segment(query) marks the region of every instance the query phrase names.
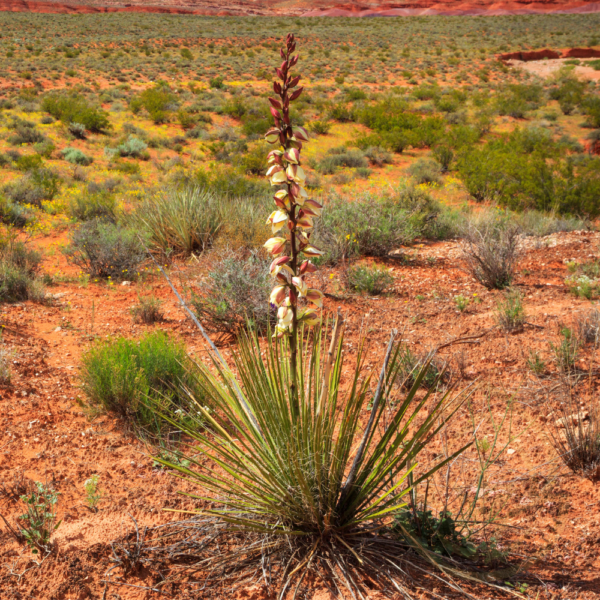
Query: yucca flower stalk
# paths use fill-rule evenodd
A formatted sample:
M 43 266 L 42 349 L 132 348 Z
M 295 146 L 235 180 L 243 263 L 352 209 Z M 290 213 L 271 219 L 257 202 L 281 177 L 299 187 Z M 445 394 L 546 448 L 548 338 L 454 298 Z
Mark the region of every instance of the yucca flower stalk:
M 292 374 L 297 370 L 296 338 L 299 324 L 313 326 L 320 322 L 316 309 L 322 306 L 323 295 L 321 291 L 309 288 L 305 281 L 305 275 L 316 270 L 309 258 L 323 254 L 309 242 L 315 219 L 321 214 L 322 206 L 317 202 L 309 198 L 305 186 L 305 173 L 301 165 L 302 143 L 308 141 L 308 134 L 304 128 L 292 125 L 289 112 L 291 103 L 300 97 L 304 88 L 297 87 L 301 77 L 291 73 L 298 62 L 299 54 L 292 55 L 296 48 L 294 34 L 288 34 L 285 47 L 279 51 L 284 62 L 275 70 L 278 80 L 274 82 L 273 89 L 278 98 L 269 98 L 271 112 L 276 126 L 267 132 L 265 139 L 272 144 L 279 144 L 279 148 L 271 151 L 268 156 L 269 167 L 267 175 L 272 186 L 279 188 L 274 196 L 277 209 L 271 213 L 266 223 L 271 225 L 273 234 L 280 233 L 266 242 L 265 247 L 274 258 L 270 270 L 277 283 L 270 296 L 270 302 L 278 308 L 278 319 L 275 335 L 280 337 L 287 334 L 290 338 Z M 297 380 L 292 376 L 292 397 L 297 398 Z M 299 298 L 304 298 L 313 306 L 299 307 Z

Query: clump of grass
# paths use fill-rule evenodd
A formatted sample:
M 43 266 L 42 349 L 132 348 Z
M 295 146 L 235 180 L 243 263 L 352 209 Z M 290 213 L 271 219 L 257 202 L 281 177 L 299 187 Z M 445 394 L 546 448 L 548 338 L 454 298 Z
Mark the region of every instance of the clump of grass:
M 593 344 L 596 348 L 600 343 L 600 311 L 596 308 L 594 308 L 577 319 L 577 337 L 583 344 Z
M 164 427 L 165 422 L 156 418 L 156 414 L 146 404 L 151 400 L 175 420 L 179 413 L 188 404 L 187 395 L 183 388 L 200 393 L 195 380 L 190 373 L 191 365 L 184 346 L 163 332 L 157 331 L 135 340 L 122 337 L 98 342 L 93 345 L 83 354 L 81 374 L 82 387 L 92 407 L 116 413 L 136 429 L 158 434 Z
M 153 296 L 145 297 L 139 297 L 138 295 L 139 304 L 131 309 L 131 313 L 134 320 L 136 322 L 147 324 L 153 324 L 163 320 L 163 315 L 160 309 L 162 302 L 157 298 Z
M 457 308 L 461 313 L 465 311 L 468 307 L 470 304 L 470 298 L 461 294 L 454 296 L 454 301 Z
M 571 329 L 565 327 L 560 330 L 561 338 L 559 344 L 550 343 L 550 347 L 554 355 L 555 362 L 560 373 L 565 374 L 569 374 L 573 369 L 578 358 L 581 344 Z
M 389 269 L 376 265 L 372 266 L 368 265 L 354 265 L 349 268 L 347 274 L 348 286 L 361 293 L 366 293 L 373 296 L 381 294 L 393 284 L 394 279 Z
M 504 292 L 503 298 L 497 304 L 496 318 L 499 326 L 505 331 L 511 333 L 522 330 L 526 322 L 526 315 L 522 300 L 523 298 L 521 292 L 516 289 L 510 289 Z
M 133 216 L 133 221 L 137 226 L 146 230 L 151 244 L 165 253 L 189 255 L 195 252 L 201 252 L 211 245 L 224 220 L 223 209 L 223 201 L 206 188 L 190 185 L 168 188 L 155 195 L 146 197 Z
M 270 262 L 254 252 L 245 258 L 238 253 L 228 250 L 214 254 L 210 270 L 202 282 L 199 293 L 193 293 L 192 303 L 198 317 L 203 320 L 208 330 L 232 333 L 246 325 L 260 332 L 265 332 L 269 326 L 275 324 L 275 311 L 270 307 L 268 300 L 272 286 L 272 282 L 269 271 Z
M 549 434 L 554 447 L 564 464 L 575 474 L 597 481 L 600 477 L 600 410 L 596 402 L 589 410 L 585 410 L 574 401 L 571 400 L 560 405 L 559 413 L 560 417 L 549 425 Z
M 546 364 L 537 351 L 530 351 L 529 356 L 526 361 L 528 367 L 535 375 L 539 376 L 545 373 L 546 369 Z

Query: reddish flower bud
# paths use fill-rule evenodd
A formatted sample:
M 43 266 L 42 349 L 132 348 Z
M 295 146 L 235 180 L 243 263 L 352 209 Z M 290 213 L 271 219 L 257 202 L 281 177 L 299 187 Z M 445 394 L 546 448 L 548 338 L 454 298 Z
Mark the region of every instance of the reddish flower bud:
M 274 92 L 277 94 L 281 94 L 282 89 L 280 83 L 278 82 L 274 82 L 273 85 Z
M 304 88 L 302 86 L 292 93 L 292 94 L 289 99 L 289 101 L 293 101 L 297 99 L 302 93 Z
M 277 100 L 276 99 L 268 98 L 269 101 L 274 108 L 281 109 L 282 107 L 281 103 Z
M 283 60 L 284 59 L 285 61 L 285 54 L 283 48 L 280 48 L 280 54 Z
M 297 85 L 301 78 L 301 76 L 297 76 L 290 81 L 287 87 L 288 87 L 288 89 L 295 87 Z
M 281 119 L 281 115 L 280 114 L 275 108 L 271 107 L 270 106 L 270 111 L 273 117 L 277 120 Z
M 317 271 L 317 267 L 308 260 L 305 260 L 300 266 L 299 270 L 301 274 L 316 272 Z
M 279 78 L 283 80 L 285 80 L 285 77 L 283 73 L 280 68 L 276 68 L 276 73 Z
M 295 55 L 290 61 L 290 68 L 291 68 L 296 65 L 299 59 L 299 55 Z

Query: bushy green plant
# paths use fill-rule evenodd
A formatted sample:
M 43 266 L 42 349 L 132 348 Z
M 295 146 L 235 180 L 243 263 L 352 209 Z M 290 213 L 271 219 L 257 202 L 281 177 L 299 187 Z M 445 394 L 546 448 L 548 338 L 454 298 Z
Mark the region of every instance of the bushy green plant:
M 0 302 L 14 302 L 26 300 L 38 301 L 43 299 L 44 295 L 43 287 L 37 275 L 41 257 L 38 252 L 29 248 L 23 241 L 17 240 L 15 234 L 9 233 L 0 237 Z
M 394 280 L 392 275 L 388 269 L 384 267 L 364 265 L 353 265 L 348 270 L 347 277 L 349 286 L 356 291 L 373 295 L 378 295 L 382 293 L 393 284 Z
M 73 196 L 70 200 L 67 209 L 68 214 L 72 217 L 80 221 L 90 221 L 96 219 L 116 222 L 118 213 L 118 204 L 114 195 L 106 191 L 92 192 L 94 193 L 83 192 Z
M 407 168 L 407 173 L 414 179 L 417 184 L 422 184 L 426 183 L 431 184 L 439 184 L 442 182 L 441 171 L 441 167 L 437 161 L 431 159 L 420 157 Z
M 146 258 L 146 252 L 138 232 L 110 222 L 94 219 L 80 225 L 72 232 L 70 245 L 64 250 L 68 260 L 78 266 L 91 277 L 116 280 L 134 278 L 139 268 Z
M 156 404 L 176 421 L 182 410 L 188 406 L 188 391 L 198 394 L 198 400 L 203 397 L 195 380 L 191 373 L 192 365 L 186 353 L 184 346 L 163 332 L 157 331 L 146 335 L 138 340 L 121 337 L 96 342 L 83 354 L 81 372 L 82 388 L 92 406 L 104 410 L 114 412 L 132 424 L 135 428 L 156 433 L 164 428 L 165 422 L 157 418 L 155 413 L 147 405 L 149 401 Z
M 56 522 L 56 505 L 58 501 L 58 493 L 49 486 L 44 486 L 41 482 L 36 482 L 34 490 L 20 498 L 26 507 L 26 512 L 18 518 L 21 523 L 20 532 L 34 554 L 47 554 L 51 551 L 50 542 L 52 534 L 59 526 L 61 521 Z
M 27 204 L 40 207 L 43 200 L 52 200 L 56 195 L 60 188 L 60 178 L 57 173 L 50 169 L 44 168 L 34 168 L 24 176 L 6 185 L 3 189 L 5 196 L 11 201 L 20 204 Z
M 93 159 L 80 150 L 75 148 L 67 148 L 62 150 L 62 154 L 65 160 L 71 163 L 83 166 L 89 166 L 93 161 Z
M 130 101 L 130 108 L 136 115 L 143 107 L 154 123 L 162 123 L 168 120 L 170 116 L 170 110 L 174 102 L 174 98 L 169 88 L 164 85 L 158 85 L 154 87 L 146 89 Z
M 82 125 L 89 131 L 102 133 L 108 131 L 111 126 L 107 114 L 100 109 L 88 103 L 87 99 L 83 96 L 76 93 L 67 94 L 63 93 L 53 92 L 44 97 L 42 104 L 42 109 L 50 114 L 55 118 L 67 124 L 74 123 L 78 123 Z
M 344 148 L 335 148 L 328 151 L 327 155 L 320 160 L 317 164 L 317 170 L 324 174 L 331 174 L 336 172 L 338 168 L 342 167 L 355 168 L 366 168 L 368 163 L 363 152 L 359 150 L 355 150 Z
M 123 157 L 128 157 L 148 159 L 149 155 L 147 151 L 148 145 L 142 140 L 134 136 L 129 136 L 129 138 L 115 148 L 105 147 L 105 153 L 109 156 L 113 156 L 117 155 Z
M 199 318 L 204 320 L 208 330 L 235 333 L 242 327 L 246 325 L 259 332 L 263 333 L 275 323 L 275 312 L 266 301 L 271 290 L 270 263 L 255 252 L 244 258 L 231 251 L 224 251 L 214 257 L 211 263 L 211 268 L 203 279 L 198 292 L 193 295 L 192 303 Z
M 414 543 L 415 539 L 433 552 L 448 556 L 461 556 L 465 558 L 471 558 L 477 553 L 477 548 L 457 529 L 457 525 L 451 513 L 441 511 L 436 518 L 431 509 L 419 510 L 413 507 L 402 509 L 395 514 L 391 529 L 393 533 L 404 539 L 409 543 Z
M 342 259 L 361 255 L 384 256 L 431 230 L 440 208 L 430 195 L 421 190 L 409 187 L 389 195 L 377 195 L 365 193 L 350 201 L 333 195 L 326 201 L 322 216 L 315 232 L 316 241 L 325 253 L 322 260 L 334 263 Z

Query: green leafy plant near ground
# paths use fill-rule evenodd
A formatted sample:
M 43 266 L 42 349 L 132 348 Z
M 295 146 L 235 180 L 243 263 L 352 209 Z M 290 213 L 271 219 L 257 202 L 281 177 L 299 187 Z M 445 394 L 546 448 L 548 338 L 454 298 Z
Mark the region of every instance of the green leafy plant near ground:
M 102 497 L 102 493 L 99 489 L 99 477 L 97 474 L 93 474 L 90 478 L 86 480 L 84 484 L 84 488 L 86 495 L 86 503 L 91 510 L 96 511 L 99 503 Z
M 81 375 L 82 386 L 91 406 L 97 409 L 114 412 L 142 432 L 158 433 L 164 429 L 165 423 L 147 406 L 147 402 L 153 401 L 173 419 L 177 420 L 183 409 L 188 406 L 188 392 L 194 392 L 199 400 L 202 396 L 195 379 L 191 373 L 192 365 L 186 354 L 185 347 L 163 332 L 158 331 L 146 335 L 138 340 L 123 338 L 110 339 L 93 344 L 83 355 Z
M 497 320 L 498 324 L 504 331 L 513 332 L 522 330 L 526 321 L 526 315 L 522 300 L 523 297 L 520 291 L 516 289 L 509 289 L 504 293 L 504 297 L 497 303 Z
M 56 505 L 58 501 L 58 493 L 50 487 L 44 485 L 39 482 L 35 482 L 35 489 L 26 495 L 21 496 L 21 501 L 26 505 L 26 512 L 18 518 L 21 522 L 20 533 L 25 539 L 34 554 L 40 554 L 45 555 L 51 551 L 50 540 L 53 533 L 59 526 L 61 521 L 56 522 Z
M 354 265 L 349 268 L 347 276 L 349 286 L 356 291 L 363 293 L 367 293 L 371 295 L 378 295 L 382 293 L 393 284 L 394 280 L 392 275 L 388 269 L 384 267 L 364 265 Z

